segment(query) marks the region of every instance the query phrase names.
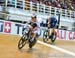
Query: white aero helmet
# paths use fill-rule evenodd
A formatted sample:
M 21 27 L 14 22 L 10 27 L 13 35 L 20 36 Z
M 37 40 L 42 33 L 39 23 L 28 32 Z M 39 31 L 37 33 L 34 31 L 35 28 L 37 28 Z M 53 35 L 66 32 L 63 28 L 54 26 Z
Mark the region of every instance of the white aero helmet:
M 36 14 L 31 14 L 33 15 L 30 17 L 35 18 L 37 17 Z

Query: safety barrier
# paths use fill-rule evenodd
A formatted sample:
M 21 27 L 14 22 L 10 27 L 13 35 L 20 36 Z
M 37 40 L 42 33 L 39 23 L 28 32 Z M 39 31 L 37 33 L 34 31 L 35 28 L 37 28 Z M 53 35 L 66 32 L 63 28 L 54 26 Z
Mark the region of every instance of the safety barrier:
M 30 12 L 35 12 L 39 14 L 53 15 L 59 15 L 61 12 L 61 16 L 71 18 L 75 18 L 75 11 L 73 11 L 65 9 L 55 7 L 49 6 L 44 5 L 46 4 L 39 3 L 41 4 L 37 3 L 34 3 L 29 1 L 23 0 L 13 0 L 15 1 L 6 0 L 6 7 L 9 7 L 20 8 L 24 10 L 26 10 Z
M 22 34 L 23 30 L 22 30 L 25 25 L 26 24 L 18 23 L 17 23 L 9 21 L 0 20 L 0 34 L 8 34 L 17 35 L 21 35 L 22 37 Z M 63 40 L 71 40 L 75 41 L 75 32 L 63 30 L 56 29 L 57 34 L 57 38 Z M 43 32 L 44 30 L 41 26 L 41 31 L 42 29 L 41 34 L 41 38 L 43 36 Z M 14 31 L 14 29 L 15 29 L 15 30 Z

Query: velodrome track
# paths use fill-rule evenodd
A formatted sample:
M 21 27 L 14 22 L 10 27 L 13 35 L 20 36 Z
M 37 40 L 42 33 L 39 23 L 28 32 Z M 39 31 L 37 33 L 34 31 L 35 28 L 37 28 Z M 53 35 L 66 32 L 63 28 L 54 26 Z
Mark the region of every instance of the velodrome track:
M 39 40 L 33 48 L 34 49 L 30 50 L 29 49 L 27 44 L 22 50 L 18 50 L 18 47 L 17 47 L 19 39 L 20 39 L 20 36 L 12 35 L 10 35 L 0 34 L 0 58 L 75 58 L 75 41 L 69 41 L 55 40 L 57 41 L 53 44 L 50 43 L 52 42 L 48 42 L 47 44 L 42 42 L 42 39 L 39 39 Z

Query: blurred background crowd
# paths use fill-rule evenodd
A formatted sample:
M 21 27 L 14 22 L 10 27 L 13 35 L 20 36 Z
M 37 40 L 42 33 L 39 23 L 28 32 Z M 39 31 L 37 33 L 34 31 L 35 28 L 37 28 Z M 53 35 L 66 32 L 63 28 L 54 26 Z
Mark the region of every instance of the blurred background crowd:
M 75 0 L 24 0 L 27 1 L 32 1 L 34 3 L 41 3 L 47 5 L 47 6 L 51 6 L 59 8 L 71 10 L 75 10 Z M 0 5 L 3 1 L 5 0 L 0 0 Z M 21 0 L 16 0 L 19 1 L 23 1 Z
M 35 3 L 42 3 L 48 6 L 58 7 L 59 8 L 71 10 L 75 10 L 75 0 L 29 0 Z

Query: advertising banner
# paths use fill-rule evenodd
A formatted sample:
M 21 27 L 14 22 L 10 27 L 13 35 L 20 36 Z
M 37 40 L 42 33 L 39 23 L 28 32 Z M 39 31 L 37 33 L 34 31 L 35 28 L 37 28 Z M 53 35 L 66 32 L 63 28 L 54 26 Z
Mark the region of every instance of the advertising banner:
M 1 33 L 4 34 L 8 34 L 17 35 L 21 35 L 22 37 L 23 29 L 26 24 L 19 23 L 8 21 L 6 21 L 0 20 L 0 35 Z M 57 35 L 58 40 L 59 39 L 66 40 L 75 40 L 75 32 L 63 30 L 56 29 Z M 41 30 L 41 38 L 43 35 L 43 30 L 44 32 L 43 28 L 41 28 L 42 32 Z

